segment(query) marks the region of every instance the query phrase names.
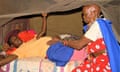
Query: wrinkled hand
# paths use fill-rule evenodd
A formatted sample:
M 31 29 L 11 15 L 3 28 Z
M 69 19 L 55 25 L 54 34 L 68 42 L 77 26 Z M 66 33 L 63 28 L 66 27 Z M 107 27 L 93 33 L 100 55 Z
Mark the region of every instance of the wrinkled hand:
M 61 40 L 57 38 L 53 38 L 53 39 L 48 41 L 47 44 L 50 45 L 54 44 L 60 41 Z

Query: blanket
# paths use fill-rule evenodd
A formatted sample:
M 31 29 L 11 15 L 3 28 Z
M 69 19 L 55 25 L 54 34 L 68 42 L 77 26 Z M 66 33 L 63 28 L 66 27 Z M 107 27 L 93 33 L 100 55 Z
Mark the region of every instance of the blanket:
M 67 63 L 65 67 L 56 66 L 55 63 L 52 62 L 47 59 L 43 59 L 39 57 L 33 57 L 31 58 L 17 59 L 6 65 L 1 68 L 6 72 L 71 72 L 72 70 L 73 69 L 78 66 L 79 66 L 79 65 L 82 61 L 81 60 L 71 61 Z
M 70 59 L 73 54 L 73 51 L 74 49 L 70 47 L 64 45 L 60 42 L 58 42 L 54 44 L 49 47 L 47 51 L 47 55 L 48 59 L 56 63 L 56 66 L 65 66 L 66 64 Z

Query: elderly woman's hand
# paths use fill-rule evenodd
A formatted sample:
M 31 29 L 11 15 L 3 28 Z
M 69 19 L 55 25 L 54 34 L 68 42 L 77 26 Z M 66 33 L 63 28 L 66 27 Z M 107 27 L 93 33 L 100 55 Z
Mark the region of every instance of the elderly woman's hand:
M 47 44 L 50 45 L 54 44 L 60 41 L 61 41 L 59 37 L 57 36 L 56 36 L 51 39 L 53 40 L 48 41 Z

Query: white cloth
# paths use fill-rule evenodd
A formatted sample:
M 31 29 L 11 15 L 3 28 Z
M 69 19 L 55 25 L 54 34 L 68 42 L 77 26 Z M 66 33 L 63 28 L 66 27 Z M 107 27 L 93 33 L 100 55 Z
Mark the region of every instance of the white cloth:
M 86 32 L 84 36 L 89 39 L 93 41 L 95 41 L 99 38 L 102 38 L 102 36 L 99 25 L 97 21 L 95 21 L 90 27 L 87 32 Z

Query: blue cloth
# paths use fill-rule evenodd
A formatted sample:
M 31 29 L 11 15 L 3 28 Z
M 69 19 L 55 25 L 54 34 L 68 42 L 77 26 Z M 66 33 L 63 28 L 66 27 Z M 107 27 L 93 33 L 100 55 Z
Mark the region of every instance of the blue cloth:
M 103 38 L 105 42 L 105 44 L 107 48 L 107 52 L 109 57 L 111 69 L 112 69 L 112 72 L 120 72 L 120 45 L 118 43 L 117 39 L 116 39 L 114 34 L 112 30 L 112 26 L 110 25 L 112 25 L 111 21 L 102 19 L 103 18 L 99 18 L 98 20 L 97 18 L 97 21 L 100 27 L 103 37 Z M 84 31 L 86 31 L 87 27 L 87 26 L 88 25 L 84 26 Z
M 60 42 L 58 42 L 52 45 L 48 48 L 47 53 L 48 59 L 56 63 L 56 66 L 65 66 L 66 64 L 70 59 L 73 53 L 73 48 L 67 47 L 69 46 L 65 46 Z
M 88 26 L 86 24 L 83 28 L 85 32 L 88 30 Z
M 120 45 L 118 43 L 117 39 L 116 39 L 114 34 L 112 30 L 112 26 L 110 25 L 112 25 L 111 21 L 102 19 L 97 19 L 97 21 L 100 27 L 104 40 L 106 45 L 109 58 L 110 62 L 110 67 L 111 65 L 112 72 L 120 72 Z

